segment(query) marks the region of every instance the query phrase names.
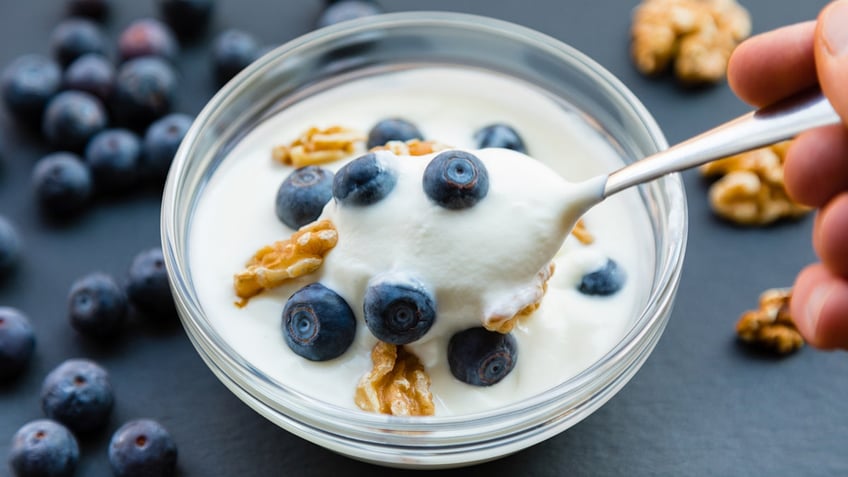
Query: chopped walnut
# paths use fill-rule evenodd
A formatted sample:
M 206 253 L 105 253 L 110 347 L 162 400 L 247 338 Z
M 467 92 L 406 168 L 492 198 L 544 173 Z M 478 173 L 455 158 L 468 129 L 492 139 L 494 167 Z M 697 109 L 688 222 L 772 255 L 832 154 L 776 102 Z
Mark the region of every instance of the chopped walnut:
M 483 326 L 488 330 L 505 334 L 511 332 L 518 323 L 531 315 L 540 305 L 543 298 L 547 291 L 548 283 L 555 269 L 555 263 L 551 262 L 537 274 L 537 280 L 534 286 L 521 290 L 510 298 L 509 302 L 500 304 L 483 319 Z
M 724 218 L 740 224 L 749 225 L 764 225 L 783 218 L 794 218 L 806 214 L 811 208 L 796 203 L 789 198 L 784 186 L 783 170 L 784 158 L 789 141 L 718 160 L 701 166 L 701 171 L 705 176 L 721 175 L 722 177 L 711 186 L 709 192 L 710 203 L 715 213 Z
M 250 298 L 265 290 L 281 285 L 286 281 L 312 272 L 318 269 L 323 262 L 323 257 L 336 245 L 338 238 L 337 230 L 329 220 L 323 220 L 306 225 L 292 235 L 289 239 L 275 242 L 258 250 L 246 265 L 246 269 L 234 274 L 234 288 L 237 295 L 242 300 L 236 304 L 243 307 Z
M 340 126 L 333 126 L 323 129 L 312 127 L 302 134 L 289 145 L 277 145 L 272 150 L 272 157 L 278 162 L 296 167 L 321 164 L 336 161 L 353 155 L 363 150 L 366 137 L 362 132 Z
M 591 245 L 594 241 L 594 237 L 588 230 L 583 219 L 579 219 L 571 232 L 571 233 L 579 242 L 585 245 Z
M 759 300 L 759 309 L 746 312 L 742 315 L 736 325 L 737 336 L 744 342 L 755 344 L 782 354 L 788 354 L 803 347 L 804 341 L 794 324 L 789 313 L 789 302 L 791 295 L 791 289 L 770 289 L 762 293 Z
M 355 402 L 358 407 L 366 411 L 403 416 L 415 416 L 434 415 L 435 407 L 430 389 L 430 378 L 419 359 L 403 347 L 379 341 L 373 349 L 371 354 L 373 369 L 361 378 L 355 393 Z
M 451 148 L 449 146 L 433 141 L 422 141 L 418 139 L 412 139 L 407 141 L 389 141 L 384 145 L 371 148 L 370 151 L 387 150 L 398 156 L 416 156 L 430 154 Z
M 631 33 L 631 54 L 638 70 L 646 74 L 657 74 L 663 72 L 673 63 L 676 76 L 685 83 L 713 83 L 722 80 L 725 76 L 730 55 L 737 44 L 750 35 L 751 23 L 748 11 L 734 0 L 644 0 L 634 11 Z

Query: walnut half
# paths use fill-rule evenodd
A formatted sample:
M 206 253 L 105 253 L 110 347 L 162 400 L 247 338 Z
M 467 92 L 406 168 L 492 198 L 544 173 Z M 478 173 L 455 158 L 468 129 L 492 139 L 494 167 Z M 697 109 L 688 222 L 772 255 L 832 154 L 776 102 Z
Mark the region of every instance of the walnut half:
M 288 145 L 277 145 L 272 150 L 272 157 L 278 162 L 296 167 L 301 167 L 332 162 L 351 156 L 362 151 L 366 137 L 363 133 L 343 126 L 333 126 L 323 129 L 315 127 L 310 128 Z
M 794 324 L 789 313 L 789 302 L 791 295 L 791 289 L 769 289 L 762 293 L 759 300 L 759 309 L 746 312 L 742 315 L 736 325 L 736 331 L 740 340 L 769 349 L 781 354 L 788 354 L 803 347 L 804 341 Z
M 402 416 L 417 416 L 434 415 L 435 407 L 430 389 L 430 378 L 419 359 L 403 347 L 380 341 L 376 344 L 371 353 L 373 369 L 361 378 L 356 390 L 354 399 L 357 406 L 366 411 Z

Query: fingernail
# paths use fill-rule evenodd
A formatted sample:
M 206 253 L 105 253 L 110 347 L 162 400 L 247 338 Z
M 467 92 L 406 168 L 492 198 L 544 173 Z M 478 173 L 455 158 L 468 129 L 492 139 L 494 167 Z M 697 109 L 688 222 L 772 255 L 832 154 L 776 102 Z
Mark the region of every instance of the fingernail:
M 836 1 L 826 12 L 822 19 L 822 32 L 826 47 L 831 55 L 838 56 L 848 53 L 848 1 Z
M 812 336 L 816 335 L 817 326 L 821 313 L 822 309 L 828 298 L 833 288 L 832 284 L 821 284 L 812 290 L 808 298 L 807 305 L 804 310 L 804 320 L 807 326 L 807 330 Z

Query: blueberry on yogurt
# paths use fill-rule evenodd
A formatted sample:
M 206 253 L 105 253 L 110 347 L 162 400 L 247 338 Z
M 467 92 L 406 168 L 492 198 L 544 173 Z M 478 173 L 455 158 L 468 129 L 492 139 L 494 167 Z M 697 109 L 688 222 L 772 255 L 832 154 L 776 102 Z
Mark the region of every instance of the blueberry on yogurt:
M 474 155 L 463 151 L 449 150 L 439 154 L 429 163 L 424 172 L 423 179 L 424 190 L 428 197 L 440 206 L 454 210 L 469 208 L 473 206 L 487 195 L 489 187 L 488 171 L 482 161 Z
M 508 125 L 501 123 L 495 123 L 484 127 L 475 132 L 474 139 L 478 148 L 502 148 L 509 149 L 523 153 L 526 153 L 526 148 L 523 139 L 515 129 Z
M 386 280 L 378 280 L 374 283 L 369 284 L 364 297 L 364 317 L 366 325 L 375 337 L 390 344 L 402 345 L 414 342 L 423 337 L 432 326 L 436 318 L 436 302 L 432 294 L 417 280 L 401 280 L 395 281 L 390 278 Z
M 518 350 L 516 340 L 509 334 L 503 334 L 487 330 L 481 327 L 473 327 L 460 332 L 452 336 L 448 345 L 448 362 L 451 372 L 456 378 L 465 383 L 476 386 L 489 386 L 498 383 L 510 373 L 516 364 L 518 356 Z
M 586 295 L 608 296 L 618 292 L 623 286 L 626 280 L 626 274 L 617 262 L 612 259 L 607 259 L 602 267 L 586 274 L 582 277 L 577 290 Z
M 333 197 L 333 172 L 317 166 L 307 166 L 298 169 L 291 173 L 282 183 L 276 195 L 275 211 L 278 218 L 286 225 L 295 230 L 317 219 L 320 215 L 325 205 Z
M 320 283 L 313 283 L 298 290 L 288 300 L 284 308 L 282 318 L 282 327 L 285 340 L 290 349 L 300 356 L 312 361 L 323 361 L 330 360 L 342 355 L 352 343 L 355 337 L 356 321 L 353 312 L 345 300 L 336 293 Z
M 390 141 L 406 141 L 414 139 L 423 139 L 423 136 L 417 126 L 409 121 L 401 118 L 388 118 L 380 121 L 369 131 L 367 143 L 367 147 L 370 148 L 381 146 Z
M 338 202 L 344 205 L 364 206 L 376 203 L 386 197 L 395 187 L 397 180 L 397 174 L 374 153 L 369 153 L 348 163 L 337 172 L 333 181 L 333 195 Z

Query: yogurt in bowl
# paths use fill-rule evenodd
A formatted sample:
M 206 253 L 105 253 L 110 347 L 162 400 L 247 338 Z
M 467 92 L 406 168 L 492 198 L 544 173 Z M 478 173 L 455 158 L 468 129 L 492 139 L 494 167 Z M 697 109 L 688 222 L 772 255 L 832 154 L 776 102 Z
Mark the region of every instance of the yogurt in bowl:
M 245 402 L 289 431 L 352 457 L 390 465 L 432 467 L 467 464 L 511 453 L 568 428 L 606 401 L 638 370 L 662 332 L 676 288 L 685 240 L 685 205 L 679 180 L 673 177 L 618 195 L 591 209 L 582 222 L 594 241 L 585 244 L 562 226 L 568 186 L 613 169 L 666 145 L 649 116 L 620 84 L 583 56 L 550 38 L 502 22 L 461 15 L 416 13 L 387 16 L 320 31 L 277 49 L 226 86 L 201 114 L 184 142 L 169 178 L 163 208 L 163 243 L 182 321 L 207 365 Z M 364 132 L 387 117 L 402 117 L 416 124 L 425 138 L 478 157 L 490 175 L 488 194 L 466 210 L 446 210 L 422 186 L 424 170 L 442 151 L 416 157 L 400 157 L 387 150 L 373 153 L 396 177 L 396 183 L 381 201 L 362 207 L 348 207 L 336 196 L 318 218 L 333 223 L 339 239 L 318 270 L 251 297 L 243 307 L 234 306 L 233 277 L 258 249 L 294 233 L 274 215 L 276 190 L 293 169 L 271 160 L 273 146 L 291 141 L 309 127 L 340 125 Z M 434 303 L 436 318 L 427 332 L 402 346 L 426 373 L 433 402 L 431 416 L 393 416 L 365 410 L 354 396 L 373 367 L 372 355 L 379 340 L 365 319 L 365 294 L 385 277 L 413 277 Z M 347 303 L 357 324 L 350 345 L 339 355 L 323 361 L 307 360 L 287 345 L 282 315 L 287 299 L 310 283 L 320 283 Z M 452 363 L 450 343 L 465 330 L 477 327 L 512 337 L 510 371 L 488 385 L 468 382 Z M 509 124 L 522 135 L 529 157 L 501 149 L 480 149 L 474 133 L 491 123 Z M 614 294 L 589 294 L 584 283 L 612 265 L 618 272 Z M 364 150 L 322 166 L 338 174 Z M 500 318 L 506 320 L 526 311 L 506 329 L 496 330 Z

